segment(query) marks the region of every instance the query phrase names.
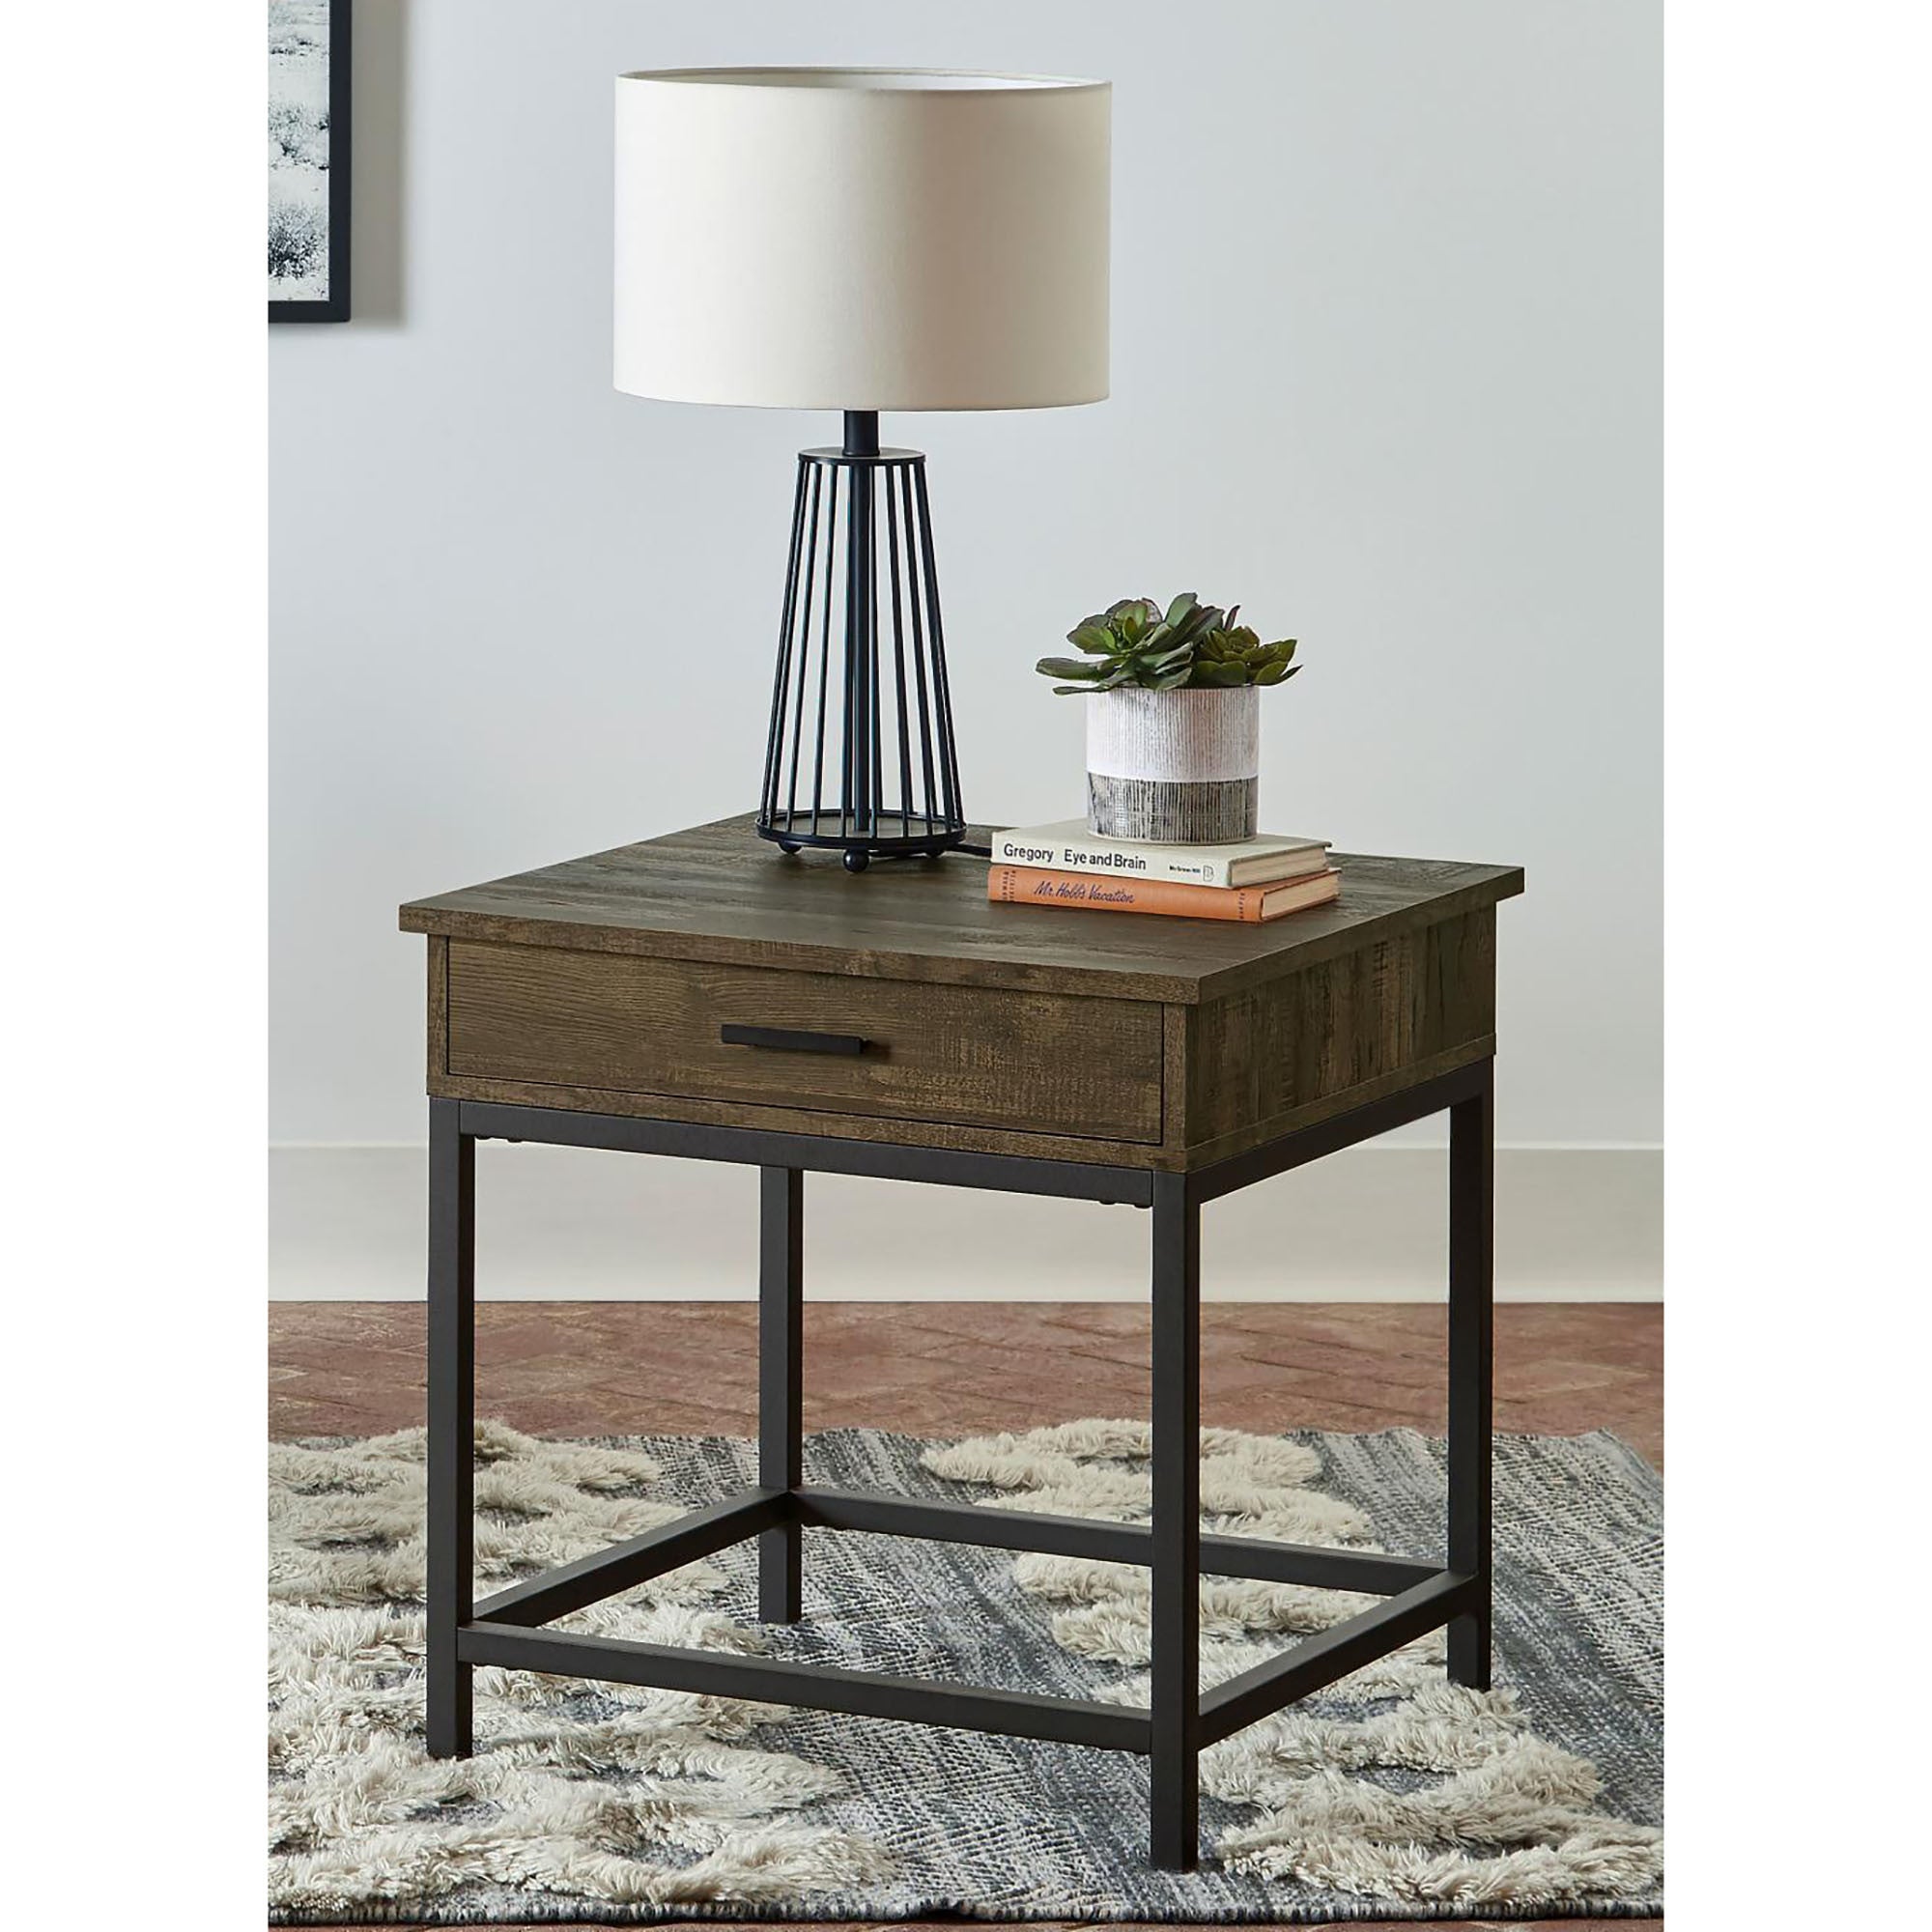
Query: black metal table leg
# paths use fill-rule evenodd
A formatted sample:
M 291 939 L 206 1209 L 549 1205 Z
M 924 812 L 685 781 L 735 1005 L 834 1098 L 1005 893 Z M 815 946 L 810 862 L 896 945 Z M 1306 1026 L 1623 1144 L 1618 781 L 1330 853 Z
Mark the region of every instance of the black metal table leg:
M 429 1199 L 426 1669 L 428 1751 L 435 1757 L 468 1756 L 472 1748 L 471 1669 L 458 1655 L 458 1629 L 471 1618 L 473 1536 L 474 1140 L 461 1131 L 458 1100 L 430 1100 Z
M 794 1491 L 802 1487 L 802 1170 L 769 1165 L 760 1168 L 759 1362 L 759 1427 L 758 1484 L 761 1490 Z M 797 1622 L 802 1612 L 802 1524 L 795 1519 L 762 1532 L 758 1541 L 759 1616 L 765 1622 Z
M 1184 1177 L 1163 1173 L 1154 1177 L 1152 1208 L 1151 1364 L 1151 1857 L 1157 1868 L 1193 1870 L 1198 1857 L 1200 1475 L 1199 1470 L 1199 1207 Z
M 1476 1606 L 1448 1624 L 1448 1671 L 1452 1682 L 1483 1690 L 1491 1686 L 1493 1188 L 1493 1069 L 1485 1062 L 1478 1091 L 1450 1108 L 1450 1276 L 1449 1294 L 1448 1550 L 1450 1569 L 1477 1579 Z
M 428 1731 L 434 1755 L 464 1755 L 471 1748 L 470 1672 L 476 1662 L 1144 1752 L 1151 1757 L 1151 1857 L 1157 1868 L 1187 1871 L 1199 1863 L 1199 1750 L 1446 1623 L 1451 1678 L 1472 1688 L 1490 1684 L 1493 1094 L 1487 1060 L 1190 1174 L 1153 1172 L 479 1102 L 431 1102 Z M 760 1166 L 759 1485 L 683 1519 L 472 1603 L 474 1139 L 491 1137 L 740 1162 Z M 802 1463 L 802 1201 L 804 1171 L 858 1174 L 1151 1207 L 1151 1522 L 1145 1527 L 804 1487 Z M 1213 1199 L 1447 1106 L 1451 1112 L 1449 1563 L 1221 1536 L 1200 1534 L 1200 1207 Z M 1147 1564 L 1151 1574 L 1151 1678 L 1146 1713 L 1090 1700 L 970 1687 L 545 1630 L 550 1620 L 753 1535 L 759 1540 L 760 1617 L 774 1622 L 800 1616 L 800 1548 L 805 1524 Z M 1199 1688 L 1199 1586 L 1204 1555 L 1209 1573 L 1361 1591 L 1387 1599 L 1202 1694 Z

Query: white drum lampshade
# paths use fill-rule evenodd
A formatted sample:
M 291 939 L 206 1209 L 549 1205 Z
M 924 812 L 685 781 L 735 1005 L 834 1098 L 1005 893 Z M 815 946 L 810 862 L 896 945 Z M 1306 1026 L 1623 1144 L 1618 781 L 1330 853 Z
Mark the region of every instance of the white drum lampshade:
M 615 386 L 632 394 L 686 402 L 871 412 L 1029 408 L 1096 402 L 1109 392 L 1110 84 L 1005 74 L 877 70 L 679 70 L 619 75 L 615 88 Z
M 1022 75 L 870 69 L 734 69 L 627 72 L 615 82 L 614 382 L 619 390 L 659 400 L 841 412 L 841 445 L 801 452 L 757 830 L 788 855 L 829 847 L 856 873 L 877 858 L 937 858 L 965 836 L 923 456 L 879 445 L 879 412 L 1030 409 L 1098 401 L 1109 393 L 1110 84 Z

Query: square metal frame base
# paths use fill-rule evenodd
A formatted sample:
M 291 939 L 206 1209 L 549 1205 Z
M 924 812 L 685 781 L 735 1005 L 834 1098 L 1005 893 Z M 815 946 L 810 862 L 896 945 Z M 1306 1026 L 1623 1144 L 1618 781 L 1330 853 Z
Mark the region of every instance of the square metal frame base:
M 1161 1868 L 1191 1869 L 1198 1860 L 1198 1751 L 1445 1623 L 1451 1680 L 1488 1689 L 1491 1663 L 1491 1444 L 1492 1325 L 1492 1065 L 1489 1058 L 1216 1165 L 1183 1175 L 446 1099 L 431 1100 L 427 1722 L 432 1755 L 468 1756 L 472 1747 L 470 1670 L 479 1663 L 1139 1752 L 1151 1758 L 1151 1858 Z M 756 1164 L 760 1178 L 759 1484 L 616 1546 L 473 1602 L 474 1142 L 489 1137 Z M 805 1171 L 859 1174 L 1136 1205 L 1152 1208 L 1152 1516 L 1150 1524 L 1127 1524 L 805 1486 L 802 1465 L 802 1196 Z M 1199 1208 L 1208 1201 L 1444 1108 L 1451 1114 L 1447 1562 L 1202 1533 L 1199 1524 Z M 1152 1666 L 1147 1709 L 550 1631 L 553 1620 L 752 1537 L 758 1537 L 760 1618 L 797 1622 L 804 1529 L 856 1530 L 1140 1565 L 1151 1570 Z M 1385 1600 L 1204 1693 L 1198 1687 L 1199 1580 L 1203 1574 L 1349 1590 Z

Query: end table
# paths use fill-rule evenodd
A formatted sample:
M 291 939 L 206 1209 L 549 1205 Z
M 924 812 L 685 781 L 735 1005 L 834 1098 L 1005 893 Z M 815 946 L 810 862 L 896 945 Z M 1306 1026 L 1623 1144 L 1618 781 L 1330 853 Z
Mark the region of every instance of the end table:
M 430 1139 L 427 1723 L 432 1753 L 471 1750 L 470 1670 L 489 1664 L 1123 1749 L 1151 1758 L 1151 1855 L 1161 1867 L 1190 1869 L 1198 1858 L 1198 1751 L 1444 1623 L 1452 1680 L 1488 1687 L 1491 1616 L 1492 1197 L 1494 907 L 1523 888 L 1511 867 L 1344 855 L 1341 901 L 1263 926 L 988 905 L 980 865 L 958 857 L 876 867 L 862 876 L 774 854 L 741 816 L 403 906 L 402 929 L 427 935 Z M 636 1539 L 472 1601 L 474 1144 L 484 1138 L 741 1162 L 759 1169 L 759 1417 L 757 1485 Z M 801 1463 L 802 1198 L 806 1172 L 860 1175 L 1122 1204 L 1151 1209 L 1152 1522 L 1124 1524 L 807 1487 Z M 1446 1562 L 1201 1533 L 1199 1504 L 1199 1224 L 1205 1203 L 1443 1109 L 1450 1117 L 1449 1397 Z M 752 1536 L 758 1538 L 760 1617 L 797 1621 L 803 1527 L 872 1531 L 1136 1564 L 1151 1570 L 1152 1667 L 1148 1709 L 554 1632 L 554 1619 Z M 1198 1689 L 1198 1581 L 1203 1573 L 1368 1592 L 1385 1601 L 1208 1691 Z

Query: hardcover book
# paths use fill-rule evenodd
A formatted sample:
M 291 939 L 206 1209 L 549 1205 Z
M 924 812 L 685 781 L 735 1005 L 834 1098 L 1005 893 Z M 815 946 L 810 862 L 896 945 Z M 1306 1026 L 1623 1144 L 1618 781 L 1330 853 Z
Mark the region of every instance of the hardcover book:
M 1327 865 L 1327 842 L 1305 838 L 1270 835 L 1225 844 L 1158 843 L 1100 838 L 1091 834 L 1083 818 L 1028 828 L 1012 828 L 993 835 L 991 853 L 993 864 L 1225 888 L 1253 885 L 1315 874 Z
M 988 899 L 1002 903 L 1141 913 L 1258 923 L 1336 899 L 1342 876 L 1332 867 L 1302 878 L 1264 886 L 1225 888 L 993 864 L 988 872 Z

